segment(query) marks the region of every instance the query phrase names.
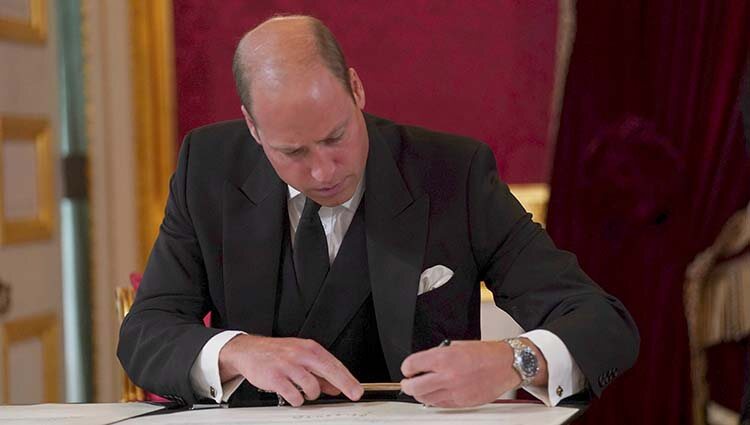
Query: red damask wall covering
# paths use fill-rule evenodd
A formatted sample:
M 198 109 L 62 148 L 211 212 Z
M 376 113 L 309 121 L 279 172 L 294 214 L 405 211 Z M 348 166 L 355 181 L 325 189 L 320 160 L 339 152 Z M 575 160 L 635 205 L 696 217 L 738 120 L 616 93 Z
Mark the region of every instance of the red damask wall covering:
M 476 0 L 469 2 L 441 0 L 368 1 L 295 0 L 174 0 L 174 21 L 179 134 L 181 139 L 191 128 L 219 120 L 241 118 L 231 70 L 231 60 L 236 43 L 247 30 L 276 13 L 310 13 L 325 22 L 339 39 L 348 61 L 358 72 L 364 83 L 367 95 L 367 112 L 403 122 L 466 135 L 485 141 L 495 152 L 501 176 L 510 183 L 547 182 L 549 166 L 547 135 L 554 78 L 555 44 L 557 25 L 557 2 Z

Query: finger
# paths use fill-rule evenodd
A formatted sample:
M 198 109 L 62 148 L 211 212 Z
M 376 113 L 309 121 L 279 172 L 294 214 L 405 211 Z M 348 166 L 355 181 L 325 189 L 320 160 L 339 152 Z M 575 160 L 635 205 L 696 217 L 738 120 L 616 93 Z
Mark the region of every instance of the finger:
M 320 391 L 325 394 L 333 396 L 341 395 L 341 391 L 326 380 L 323 378 L 317 377 L 320 387 Z
M 434 392 L 442 389 L 446 389 L 448 384 L 447 379 L 444 373 L 439 373 L 430 372 L 411 378 L 403 379 L 401 382 L 401 387 L 404 393 L 415 397 Z
M 303 393 L 306 400 L 314 400 L 318 398 L 321 391 L 318 379 L 302 367 L 292 367 L 287 371 L 289 378 L 295 386 L 296 385 Z
M 363 393 L 363 389 L 361 385 L 340 361 L 317 343 L 311 341 L 314 345 L 310 345 L 310 350 L 313 354 L 305 364 L 309 371 L 317 376 L 326 380 L 332 385 L 340 390 L 350 399 L 354 401 L 359 400 Z
M 450 347 L 437 347 L 412 354 L 409 356 L 402 362 L 401 369 L 403 375 L 408 378 L 420 373 L 431 372 L 438 370 L 446 351 L 450 349 Z
M 347 368 L 331 355 L 331 359 L 322 360 L 311 370 L 318 376 L 324 379 L 332 386 L 344 393 L 347 397 L 353 401 L 359 400 L 363 393 L 363 389 L 361 385 L 348 370 Z
M 415 396 L 415 399 L 421 403 L 427 406 L 442 407 L 458 407 L 457 403 L 453 400 L 453 396 L 451 391 L 445 389 L 441 389 L 436 391 L 418 396 Z
M 299 407 L 304 403 L 304 399 L 302 395 L 298 389 L 292 384 L 292 382 L 286 379 L 282 379 L 275 383 L 275 384 L 271 390 L 276 392 L 280 396 L 289 404 L 295 407 Z

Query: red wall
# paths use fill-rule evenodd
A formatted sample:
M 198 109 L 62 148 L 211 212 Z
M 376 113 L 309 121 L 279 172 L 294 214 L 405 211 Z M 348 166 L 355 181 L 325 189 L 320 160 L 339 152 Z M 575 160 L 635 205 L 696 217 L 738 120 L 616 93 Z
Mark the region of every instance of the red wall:
M 524 1 L 472 0 L 467 2 L 444 0 L 361 1 L 262 0 L 174 0 L 175 47 L 178 97 L 178 122 L 180 138 L 191 128 L 218 120 L 240 118 L 239 103 L 231 74 L 231 60 L 237 41 L 250 28 L 276 13 L 309 13 L 324 21 L 338 38 L 350 64 L 357 70 L 365 85 L 368 112 L 398 121 L 471 136 L 487 142 L 494 150 L 502 177 L 508 182 L 546 182 L 549 168 L 546 136 L 548 127 L 550 98 L 553 88 L 557 1 Z

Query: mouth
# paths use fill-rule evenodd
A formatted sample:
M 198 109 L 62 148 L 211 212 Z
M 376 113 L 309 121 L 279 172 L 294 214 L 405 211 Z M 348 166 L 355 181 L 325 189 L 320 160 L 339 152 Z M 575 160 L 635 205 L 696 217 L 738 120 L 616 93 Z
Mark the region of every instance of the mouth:
M 324 187 L 313 190 L 319 194 L 323 197 L 330 197 L 335 195 L 341 190 L 343 186 L 343 182 L 338 183 L 338 184 L 326 187 Z

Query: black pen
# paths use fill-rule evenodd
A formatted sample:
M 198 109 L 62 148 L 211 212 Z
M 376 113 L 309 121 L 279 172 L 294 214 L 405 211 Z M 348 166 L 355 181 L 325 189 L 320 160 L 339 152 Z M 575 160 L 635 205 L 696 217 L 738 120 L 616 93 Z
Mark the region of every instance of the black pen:
M 451 340 L 449 339 L 445 339 L 436 347 L 447 347 L 451 345 Z M 428 372 L 421 372 L 419 373 L 414 375 L 409 379 L 423 375 Z
M 447 347 L 451 345 L 451 340 L 446 338 L 436 347 Z M 410 377 L 409 379 L 417 377 L 423 375 L 428 372 L 420 372 Z M 403 389 L 399 391 L 399 396 L 404 395 Z
M 436 347 L 447 347 L 451 345 L 451 340 L 449 339 L 445 339 Z M 416 374 L 409 378 L 412 378 L 423 375 L 428 372 L 421 372 L 417 374 Z
M 445 339 L 437 346 L 440 347 L 446 347 L 451 345 L 451 340 L 449 339 Z

